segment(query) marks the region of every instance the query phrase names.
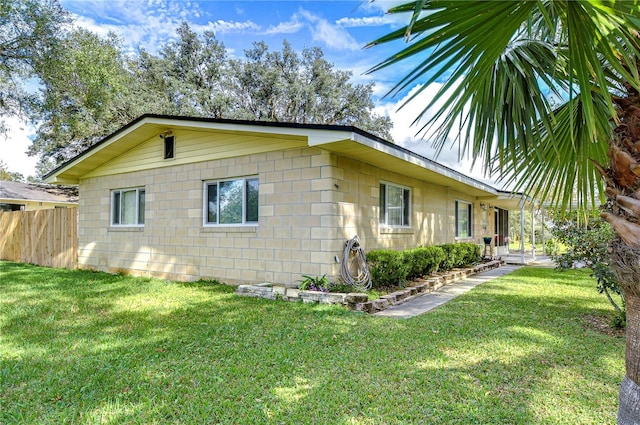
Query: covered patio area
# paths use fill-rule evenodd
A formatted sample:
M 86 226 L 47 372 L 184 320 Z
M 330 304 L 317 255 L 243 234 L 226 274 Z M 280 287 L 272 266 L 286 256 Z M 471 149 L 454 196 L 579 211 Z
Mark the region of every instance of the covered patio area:
M 517 192 L 499 191 L 499 196 L 496 198 L 486 199 L 486 202 L 481 202 L 482 211 L 493 210 L 493 232 L 490 249 L 492 258 L 504 260 L 507 264 L 520 264 L 524 265 L 532 263 L 536 261 L 535 243 L 535 219 L 531 221 L 531 228 L 532 239 L 529 244 L 525 239 L 525 211 L 529 210 L 533 213 L 537 203 L 527 195 Z M 520 211 L 520 218 L 519 235 L 511 235 L 509 228 L 509 215 L 510 211 Z M 520 246 L 518 250 L 510 249 L 509 244 L 511 240 L 515 236 L 520 240 Z M 486 237 L 485 244 L 490 240 Z M 489 230 L 492 226 L 487 226 Z

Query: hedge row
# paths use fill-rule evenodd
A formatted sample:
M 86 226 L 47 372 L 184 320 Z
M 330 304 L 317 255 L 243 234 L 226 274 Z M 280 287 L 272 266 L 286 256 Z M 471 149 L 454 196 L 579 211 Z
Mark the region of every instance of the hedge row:
M 372 250 L 366 254 L 371 275 L 373 288 L 402 286 L 406 281 L 429 275 L 437 271 L 446 271 L 455 268 L 467 267 L 479 262 L 481 258 L 480 246 L 472 243 L 459 243 L 414 248 L 401 251 L 385 250 Z

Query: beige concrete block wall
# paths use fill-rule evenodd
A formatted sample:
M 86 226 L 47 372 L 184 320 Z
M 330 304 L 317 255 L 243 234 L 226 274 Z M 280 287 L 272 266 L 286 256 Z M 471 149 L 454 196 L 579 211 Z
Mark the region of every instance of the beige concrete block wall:
M 379 169 L 370 165 L 314 148 L 299 148 L 281 151 L 85 179 L 80 183 L 79 228 L 79 267 L 112 272 L 121 272 L 181 280 L 210 278 L 233 284 L 237 283 L 270 282 L 291 284 L 301 279 L 303 274 L 337 276 L 345 242 L 357 234 L 366 250 L 385 248 L 398 249 L 455 241 L 455 199 L 474 202 L 474 242 L 481 241 L 481 217 L 479 202 L 461 193 Z M 259 181 L 259 226 L 212 227 L 203 226 L 203 181 L 258 175 Z M 378 226 L 380 180 L 409 187 L 412 191 L 412 226 L 407 229 L 391 229 Z M 143 228 L 120 228 L 109 226 L 111 189 L 142 187 L 146 190 L 145 224 Z M 489 225 L 494 227 L 491 215 Z
M 212 278 L 229 283 L 262 282 L 294 283 L 304 275 L 336 274 L 335 251 L 327 252 L 327 241 L 337 241 L 338 234 L 332 217 L 336 217 L 337 209 L 332 201 L 333 181 L 334 157 L 318 149 L 306 148 L 246 156 L 81 180 L 79 251 L 79 265 L 84 268 L 185 280 Z M 203 227 L 203 181 L 255 175 L 259 176 L 259 226 Z M 110 226 L 110 198 L 112 189 L 142 187 L 146 190 L 145 224 L 143 228 Z
M 394 173 L 345 157 L 338 158 L 337 174 L 344 177 L 338 181 L 342 194 L 338 201 L 339 211 L 337 218 L 340 228 L 341 240 L 347 240 L 357 234 L 366 250 L 381 249 L 402 249 L 425 245 L 431 245 L 455 242 L 455 200 L 462 200 L 473 204 L 473 237 L 468 239 L 459 239 L 458 242 L 467 242 L 482 243 L 483 234 L 480 203 L 473 197 L 447 188 Z M 412 190 L 411 226 L 407 228 L 387 228 L 379 225 L 379 186 L 381 181 L 408 187 Z M 489 216 L 489 228 L 493 228 L 492 216 Z

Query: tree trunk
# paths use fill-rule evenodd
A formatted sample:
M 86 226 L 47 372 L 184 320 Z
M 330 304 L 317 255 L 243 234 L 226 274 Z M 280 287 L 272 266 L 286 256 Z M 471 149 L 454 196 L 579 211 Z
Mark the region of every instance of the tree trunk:
M 618 425 L 640 425 L 640 290 L 640 250 L 631 248 L 618 237 L 611 244 L 611 267 L 621 288 L 624 292 L 626 303 L 626 375 L 621 386 L 619 396 Z
M 640 386 L 632 381 L 628 376 L 625 376 L 620 389 L 618 417 L 618 425 L 640 425 Z
M 610 140 L 608 155 L 610 160 L 609 169 L 597 167 L 605 179 L 607 201 L 603 207 L 602 217 L 611 224 L 617 236 L 609 245 L 611 260 L 610 266 L 620 288 L 624 294 L 626 303 L 626 373 L 620 389 L 619 398 L 618 425 L 640 425 L 640 93 L 631 85 L 625 85 L 626 93 L 625 98 L 615 98 L 618 115 L 617 125 Z M 640 71 L 640 63 L 636 63 L 636 67 Z
M 619 396 L 618 425 L 640 425 L 640 315 L 640 297 L 633 292 L 626 293 L 627 307 L 626 354 L 626 375 L 621 385 Z

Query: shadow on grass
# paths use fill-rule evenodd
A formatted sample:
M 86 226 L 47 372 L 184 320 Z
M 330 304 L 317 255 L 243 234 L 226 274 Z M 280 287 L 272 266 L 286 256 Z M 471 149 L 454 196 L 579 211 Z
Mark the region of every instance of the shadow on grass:
M 278 302 L 233 296 L 233 288 L 206 282 L 178 283 L 86 272 L 73 272 L 2 263 L 0 310 L 0 382 L 0 423 L 287 423 L 353 423 L 372 424 L 447 423 L 607 423 L 622 371 L 622 342 L 586 331 L 579 319 L 595 302 L 588 297 L 579 303 L 559 303 L 556 287 L 511 281 L 486 284 L 427 315 L 408 320 L 385 319 L 346 311 L 338 307 Z M 585 290 L 585 282 L 571 286 L 581 295 Z M 599 390 L 582 391 L 595 385 Z

